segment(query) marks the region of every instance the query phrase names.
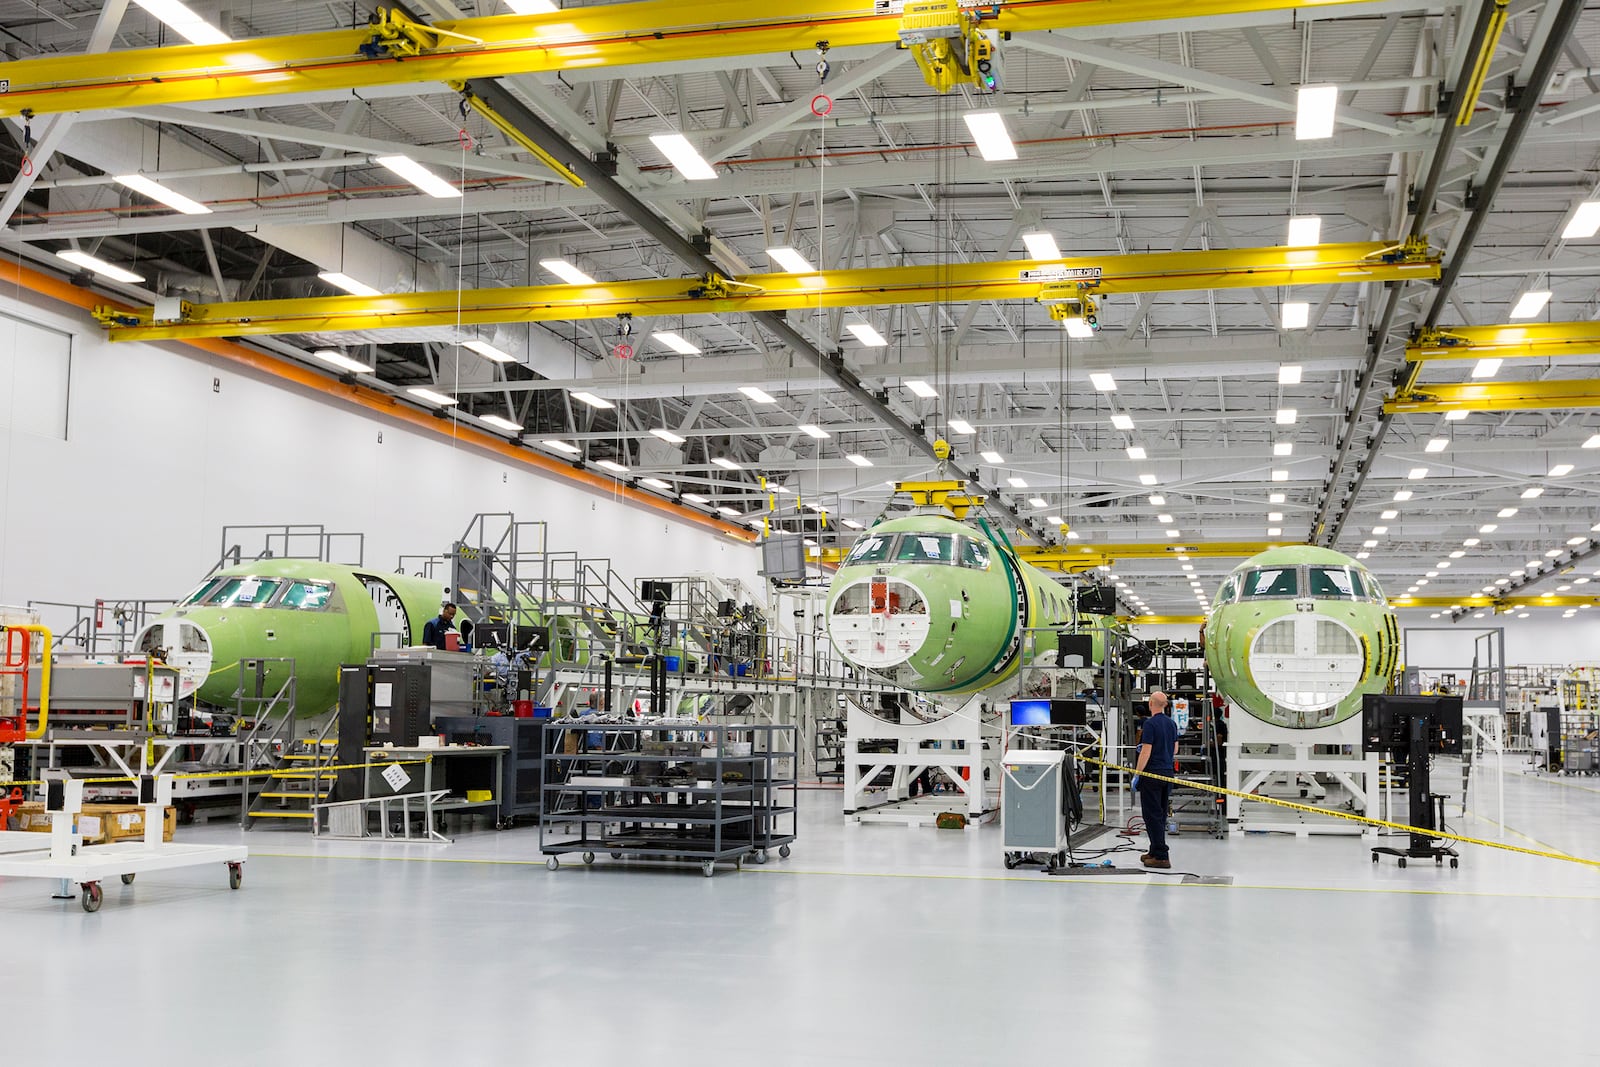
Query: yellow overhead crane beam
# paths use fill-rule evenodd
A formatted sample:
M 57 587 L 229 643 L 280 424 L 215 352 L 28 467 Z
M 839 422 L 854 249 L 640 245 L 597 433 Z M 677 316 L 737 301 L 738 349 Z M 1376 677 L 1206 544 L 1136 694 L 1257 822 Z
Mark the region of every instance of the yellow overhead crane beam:
M 391 294 L 377 297 L 344 296 L 183 306 L 178 320 L 156 322 L 153 308 L 96 312 L 114 340 L 156 340 L 608 318 L 624 314 L 638 317 L 1012 299 L 1063 301 L 1066 292 L 1085 294 L 1135 293 L 1438 278 L 1440 258 L 1423 244 L 1343 243 L 1302 249 L 1266 248 L 1106 256 L 1043 262 L 1030 260 L 828 271 L 811 274 L 758 274 L 729 278 L 657 279 L 602 283 Z
M 1384 402 L 1383 411 L 1390 414 L 1435 414 L 1456 411 L 1501 411 L 1600 408 L 1600 379 L 1547 381 L 1444 384 L 1425 383 L 1412 386 Z
M 1020 544 L 1014 546 L 1017 558 L 1035 567 L 1067 573 L 1082 571 L 1122 561 L 1162 559 L 1181 560 L 1220 558 L 1244 559 L 1271 548 L 1291 543 L 1290 542 L 1211 542 L 1165 543 L 1147 542 L 1041 546 Z M 829 547 L 821 549 L 819 558 L 824 562 L 838 563 L 848 551 L 848 547 Z
M 77 112 L 426 82 L 447 82 L 533 72 L 630 66 L 788 52 L 810 52 L 823 42 L 834 48 L 899 44 L 903 20 L 900 10 L 877 11 L 864 0 L 846 9 L 786 0 L 753 5 L 741 0 L 707 0 L 689 5 L 676 0 L 644 0 L 574 8 L 533 16 L 510 15 L 417 23 L 395 10 L 379 8 L 369 27 L 245 40 L 218 45 L 187 45 L 32 59 L 0 64 L 0 116 Z M 983 30 L 1004 34 L 1147 22 L 1181 16 L 1199 18 L 1293 9 L 1347 7 L 1363 0 L 1191 0 L 1177 9 L 1167 0 L 1012 0 L 978 8 Z
M 1443 597 L 1437 596 L 1423 597 L 1402 595 L 1391 599 L 1390 605 L 1397 608 L 1457 608 L 1473 610 L 1492 609 L 1498 613 L 1529 608 L 1575 608 L 1600 606 L 1600 596 L 1517 596 L 1498 598 L 1485 594 L 1476 594 L 1464 597 Z
M 1558 322 L 1457 327 L 1426 331 L 1408 343 L 1405 354 L 1407 360 L 1414 363 L 1433 362 L 1468 362 L 1483 359 L 1518 359 L 1522 358 L 1555 359 L 1583 356 L 1600 355 L 1600 322 Z

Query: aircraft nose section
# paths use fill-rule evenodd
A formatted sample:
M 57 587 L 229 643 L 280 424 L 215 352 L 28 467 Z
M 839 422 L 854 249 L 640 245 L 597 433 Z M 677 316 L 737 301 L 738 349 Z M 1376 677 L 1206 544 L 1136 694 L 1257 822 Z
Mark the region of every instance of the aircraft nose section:
M 1298 613 L 1273 620 L 1260 629 L 1252 642 L 1248 658 L 1251 675 L 1257 688 L 1277 707 L 1313 719 L 1302 725 L 1318 725 L 1323 718 L 1332 719 L 1336 705 L 1356 689 L 1362 680 L 1366 658 L 1359 637 L 1340 620 L 1312 613 Z
M 853 583 L 840 591 L 831 608 L 828 623 L 829 634 L 842 656 L 853 664 L 869 670 L 880 671 L 900 665 L 910 659 L 925 643 L 932 631 L 927 599 L 915 585 L 901 578 L 874 576 Z
M 211 673 L 213 657 L 211 636 L 198 624 L 188 619 L 164 618 L 151 623 L 135 640 L 135 647 L 138 653 L 157 658 L 180 671 L 180 697 L 190 696 L 203 685 Z

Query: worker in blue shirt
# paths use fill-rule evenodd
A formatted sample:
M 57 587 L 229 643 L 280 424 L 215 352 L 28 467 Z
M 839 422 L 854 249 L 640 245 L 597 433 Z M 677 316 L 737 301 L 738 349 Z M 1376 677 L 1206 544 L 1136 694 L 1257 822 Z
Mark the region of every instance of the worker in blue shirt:
M 453 602 L 445 601 L 442 605 L 440 614 L 424 625 L 422 644 L 443 650 L 447 648 L 447 635 L 455 630 L 454 619 L 458 608 Z
M 1166 842 L 1167 814 L 1172 786 L 1166 781 L 1145 780 L 1140 776 L 1145 772 L 1172 777 L 1175 773 L 1178 736 L 1176 725 L 1167 713 L 1168 695 L 1158 690 L 1151 693 L 1148 700 L 1150 713 L 1142 728 L 1133 785 L 1139 795 L 1145 828 L 1150 842 L 1150 851 L 1140 857 L 1144 867 L 1155 869 L 1171 869 L 1170 856 Z

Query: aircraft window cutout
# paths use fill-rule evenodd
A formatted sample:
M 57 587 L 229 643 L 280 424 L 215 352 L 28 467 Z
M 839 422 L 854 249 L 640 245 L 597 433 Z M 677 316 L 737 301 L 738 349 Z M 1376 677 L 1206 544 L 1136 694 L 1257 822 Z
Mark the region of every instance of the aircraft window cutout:
M 1313 598 L 1324 599 L 1356 599 L 1359 594 L 1349 571 L 1343 567 L 1332 567 L 1312 566 L 1308 570 L 1310 594 Z
M 325 610 L 331 597 L 333 587 L 321 582 L 293 581 L 276 606 L 285 609 L 312 611 Z
M 1298 574 L 1296 568 L 1290 567 L 1281 568 L 1264 568 L 1251 571 L 1244 577 L 1241 599 L 1290 598 L 1298 596 Z
M 844 566 L 861 565 L 885 561 L 889 556 L 894 540 L 893 535 L 878 535 L 870 534 L 861 538 L 852 549 L 844 562 Z
M 1229 576 L 1224 582 L 1217 596 L 1216 602 L 1219 606 L 1233 602 L 1237 589 L 1235 577 Z
M 262 607 L 271 601 L 283 583 L 280 579 L 253 577 L 229 578 L 207 597 L 206 607 Z
M 991 564 L 991 557 L 990 548 L 987 543 L 964 538 L 961 542 L 961 565 L 968 568 L 982 570 L 988 570 Z
M 1369 573 L 1365 573 L 1365 579 L 1368 593 L 1371 599 L 1378 603 L 1383 604 L 1387 604 L 1387 598 L 1376 578 Z
M 182 606 L 192 606 L 200 603 L 220 584 L 226 580 L 220 576 L 215 576 L 205 581 L 202 585 L 182 601 Z
M 896 562 L 933 563 L 953 563 L 954 538 L 950 535 L 936 534 L 907 534 L 902 537 L 896 557 Z

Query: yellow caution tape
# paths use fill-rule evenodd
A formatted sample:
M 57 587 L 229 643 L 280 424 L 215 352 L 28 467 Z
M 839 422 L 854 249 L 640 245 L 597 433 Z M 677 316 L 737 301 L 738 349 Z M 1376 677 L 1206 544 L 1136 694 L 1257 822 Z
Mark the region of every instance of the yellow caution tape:
M 1190 780 L 1182 780 L 1098 759 L 1080 753 L 1077 758 L 1089 763 L 1178 786 L 1319 815 L 1332 817 L 1402 832 L 1568 862 L 1600 869 L 1600 860 L 1588 859 L 1554 851 L 1535 849 L 1470 837 L 1441 830 L 1428 829 L 1333 809 L 1327 809 L 1257 794 L 1248 793 Z
M 414 765 L 430 762 L 429 758 L 420 758 L 345 765 L 280 767 L 269 769 L 250 771 L 241 770 L 171 774 L 175 780 L 227 779 L 253 777 L 272 777 L 286 771 L 299 775 L 322 774 L 335 771 L 365 769 L 379 767 Z M 138 781 L 140 777 L 124 775 L 80 779 L 85 784 L 106 784 Z M 0 783 L 0 789 L 16 786 L 40 786 L 46 784 L 41 780 L 23 780 Z M 159 772 L 156 777 L 167 776 Z

